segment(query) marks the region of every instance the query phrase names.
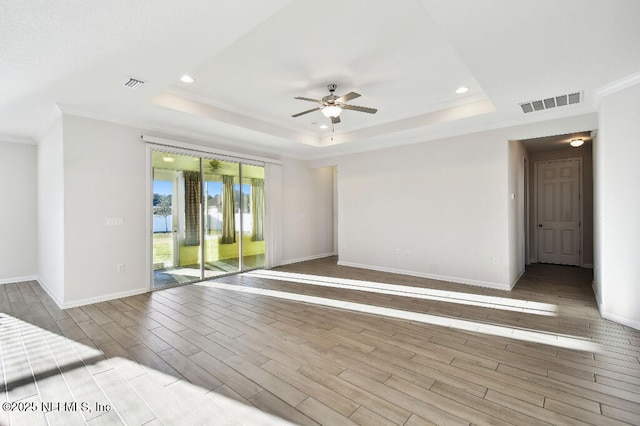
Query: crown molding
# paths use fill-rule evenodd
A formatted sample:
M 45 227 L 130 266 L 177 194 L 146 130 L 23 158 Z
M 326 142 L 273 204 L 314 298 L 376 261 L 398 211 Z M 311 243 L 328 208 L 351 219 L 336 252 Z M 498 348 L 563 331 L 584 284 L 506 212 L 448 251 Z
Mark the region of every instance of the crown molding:
M 639 71 L 628 76 L 610 83 L 600 88 L 595 91 L 596 95 L 594 100 L 596 110 L 599 110 L 601 102 L 603 98 L 620 91 L 640 83 L 640 71 Z
M 168 126 L 163 126 L 153 125 L 144 122 L 119 118 L 108 114 L 98 113 L 65 105 L 58 105 L 59 110 L 64 114 L 135 128 L 148 135 L 162 138 L 185 139 L 190 141 L 195 145 L 203 144 L 203 146 L 210 148 L 234 150 L 235 147 L 244 145 L 244 141 L 237 139 L 226 137 L 222 138 L 212 134 L 190 131 L 186 131 Z M 256 153 L 280 158 L 284 155 L 281 150 L 254 147 L 250 152 L 243 152 L 243 154 L 252 155 L 251 153 Z M 309 160 L 306 156 L 287 153 L 286 157 L 301 160 Z
M 53 126 L 57 120 L 62 115 L 62 111 L 59 105 L 54 105 L 49 114 L 36 134 L 35 140 L 39 143 L 47 134 Z
M 0 134 L 0 142 L 14 143 L 17 144 L 33 145 L 37 145 L 37 141 L 34 139 L 26 137 L 19 137 L 17 136 Z

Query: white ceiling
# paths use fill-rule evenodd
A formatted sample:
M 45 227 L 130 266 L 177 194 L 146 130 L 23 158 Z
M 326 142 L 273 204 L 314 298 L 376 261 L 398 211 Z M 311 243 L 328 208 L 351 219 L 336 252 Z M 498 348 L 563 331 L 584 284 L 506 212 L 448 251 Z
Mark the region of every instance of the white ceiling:
M 261 152 L 305 158 L 318 158 L 510 125 L 577 115 L 594 111 L 596 90 L 640 71 L 640 0 L 561 0 L 402 0 L 394 2 L 379 0 L 247 0 L 239 1 L 185 0 L 178 2 L 150 0 L 69 1 L 55 0 L 0 0 L 0 139 L 16 141 L 39 140 L 58 110 L 133 125 L 149 130 L 190 137 Z M 332 136 L 330 122 L 318 111 L 293 119 L 291 115 L 314 107 L 313 103 L 292 99 L 296 96 L 319 98 L 328 94 L 326 84 L 337 83 L 339 95 L 354 91 L 363 95 L 349 103 L 379 109 L 375 115 L 344 110 Z M 585 100 L 579 104 L 524 115 L 518 103 L 581 91 Z M 143 80 L 146 84 L 135 91 L 122 86 L 127 76 Z M 180 75 L 190 74 L 196 81 L 190 84 L 179 82 Z M 471 89 L 461 96 L 454 92 L 461 85 Z M 318 128 L 324 122 L 330 129 Z

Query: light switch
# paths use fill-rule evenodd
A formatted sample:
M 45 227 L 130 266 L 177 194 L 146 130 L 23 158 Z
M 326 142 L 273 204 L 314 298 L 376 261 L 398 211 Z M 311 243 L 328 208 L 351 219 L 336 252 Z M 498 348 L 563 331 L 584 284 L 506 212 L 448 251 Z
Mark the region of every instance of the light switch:
M 124 224 L 124 218 L 122 217 L 113 217 L 109 218 L 106 218 L 105 221 L 106 226 L 123 226 Z

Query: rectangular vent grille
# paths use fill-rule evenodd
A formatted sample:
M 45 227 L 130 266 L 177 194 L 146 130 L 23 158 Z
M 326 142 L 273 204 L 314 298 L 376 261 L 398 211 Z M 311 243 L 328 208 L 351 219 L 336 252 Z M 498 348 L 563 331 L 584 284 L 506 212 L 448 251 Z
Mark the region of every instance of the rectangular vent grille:
M 582 92 L 576 92 L 574 93 L 557 96 L 544 99 L 526 102 L 519 104 L 525 114 L 538 111 L 580 103 L 583 99 Z
M 124 86 L 128 88 L 135 89 L 139 88 L 140 87 L 144 84 L 144 81 L 132 78 L 129 78 L 128 80 L 124 82 Z

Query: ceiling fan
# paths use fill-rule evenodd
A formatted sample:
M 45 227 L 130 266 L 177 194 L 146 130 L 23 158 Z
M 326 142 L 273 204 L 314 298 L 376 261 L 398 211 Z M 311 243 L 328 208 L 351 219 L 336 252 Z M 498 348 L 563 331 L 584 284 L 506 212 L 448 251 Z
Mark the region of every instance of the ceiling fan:
M 320 100 L 303 97 L 294 97 L 294 99 L 303 100 L 317 103 L 321 105 L 321 106 L 292 115 L 294 118 L 305 114 L 319 110 L 328 118 L 330 118 L 333 124 L 340 123 L 341 121 L 339 116 L 342 110 L 351 110 L 373 114 L 377 113 L 377 109 L 359 106 L 349 105 L 344 102 L 346 102 L 361 96 L 360 94 L 354 92 L 350 92 L 342 96 L 336 96 L 334 93 L 337 88 L 337 84 L 329 84 L 327 87 L 330 93 L 330 94 L 324 97 Z

